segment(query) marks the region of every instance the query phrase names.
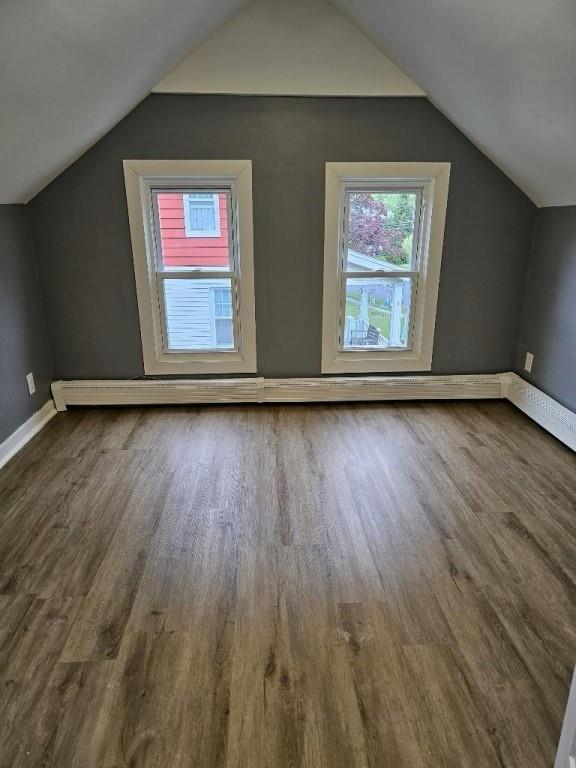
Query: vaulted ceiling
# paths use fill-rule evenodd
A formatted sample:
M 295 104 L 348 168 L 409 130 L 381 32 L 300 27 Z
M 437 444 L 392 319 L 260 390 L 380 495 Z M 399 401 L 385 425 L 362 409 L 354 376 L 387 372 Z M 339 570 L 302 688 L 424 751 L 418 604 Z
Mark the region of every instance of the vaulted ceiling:
M 155 87 L 154 91 L 164 93 L 233 93 L 303 95 L 402 96 L 425 96 L 424 92 L 349 20 L 326 0 L 254 0 L 249 5 L 239 11 L 201 45 L 194 48 L 182 62 Z
M 576 204 L 576 0 L 402 0 L 333 0 L 335 4 L 350 18 L 427 92 L 430 99 L 540 206 Z
M 0 203 L 27 201 L 111 128 L 148 94 L 155 84 L 169 72 L 190 49 L 201 42 L 245 3 L 240 0 L 3 0 L 0 4 Z
M 375 46 L 399 67 L 383 58 L 376 64 L 385 75 L 393 69 L 397 85 L 404 74 L 427 93 L 430 99 L 540 205 L 576 204 L 576 2 L 570 0 L 360 0 L 332 0 L 332 4 L 356 27 L 353 33 L 330 11 L 331 24 L 354 45 L 361 45 L 360 29 L 367 38 L 362 57 L 376 62 Z M 33 196 L 116 123 L 164 79 L 191 50 L 199 49 L 211 34 L 225 34 L 219 27 L 248 5 L 242 0 L 98 0 L 6 0 L 0 7 L 0 202 L 22 202 Z M 307 57 L 313 48 L 311 35 L 296 34 L 293 22 L 277 34 L 293 41 L 295 75 L 302 58 L 305 39 Z M 286 25 L 286 5 L 293 7 L 296 0 L 254 0 L 260 5 L 268 3 L 272 12 L 265 24 Z M 320 32 L 318 17 L 325 0 L 298 0 L 298 12 Z M 262 92 L 244 82 L 230 85 L 233 92 Z M 281 61 L 284 74 L 291 65 L 288 46 Z M 358 75 L 356 71 L 341 89 L 347 94 Z M 244 46 L 254 65 L 254 40 Z M 370 68 L 371 91 L 378 91 Z M 325 36 L 319 49 L 329 53 Z M 279 83 L 276 92 L 282 93 L 286 87 Z M 242 44 L 234 55 L 242 56 Z

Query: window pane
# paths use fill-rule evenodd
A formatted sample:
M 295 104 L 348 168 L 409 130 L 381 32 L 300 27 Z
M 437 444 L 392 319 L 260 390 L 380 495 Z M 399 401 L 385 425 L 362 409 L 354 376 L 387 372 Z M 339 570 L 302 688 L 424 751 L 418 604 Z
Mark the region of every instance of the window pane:
M 219 318 L 232 318 L 232 296 L 231 291 L 227 288 L 216 288 L 214 292 L 215 316 Z
M 180 279 L 168 278 L 163 281 L 164 291 L 168 351 L 194 351 L 212 349 L 234 349 L 234 341 L 232 315 L 232 279 Z M 229 317 L 217 318 L 215 299 L 217 292 L 228 297 L 226 307 L 230 306 Z
M 219 347 L 233 347 L 233 328 L 232 319 L 228 319 L 216 318 L 215 322 L 216 342 Z
M 412 287 L 412 278 L 347 278 L 346 285 L 343 342 L 343 349 L 360 347 L 381 348 L 408 348 L 410 332 L 410 314 Z
M 191 195 L 184 195 L 184 203 L 188 210 L 189 221 L 187 222 L 186 233 L 187 237 L 198 237 L 203 235 L 219 235 L 218 199 L 216 195 Z
M 189 190 L 182 192 L 155 192 L 153 198 L 157 207 L 160 230 L 160 242 L 162 269 L 180 269 L 231 270 L 228 231 L 228 212 L 231 198 L 228 193 L 197 192 Z
M 347 246 L 345 269 L 351 271 L 395 270 L 413 270 L 413 253 L 414 239 L 417 235 L 415 229 L 420 196 L 417 191 L 374 191 L 359 190 L 347 192 L 347 218 L 346 222 Z

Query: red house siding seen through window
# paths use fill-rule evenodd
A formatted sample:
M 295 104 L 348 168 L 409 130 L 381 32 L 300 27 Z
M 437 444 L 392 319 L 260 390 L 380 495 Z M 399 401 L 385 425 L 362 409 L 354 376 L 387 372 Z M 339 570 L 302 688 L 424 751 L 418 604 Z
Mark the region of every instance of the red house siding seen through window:
M 184 204 L 185 195 L 181 193 L 168 192 L 157 195 L 161 234 L 162 256 L 165 267 L 181 268 L 192 267 L 209 269 L 214 268 L 230 268 L 229 255 L 227 200 L 226 194 L 218 194 L 220 233 L 219 237 L 187 236 L 185 227 Z

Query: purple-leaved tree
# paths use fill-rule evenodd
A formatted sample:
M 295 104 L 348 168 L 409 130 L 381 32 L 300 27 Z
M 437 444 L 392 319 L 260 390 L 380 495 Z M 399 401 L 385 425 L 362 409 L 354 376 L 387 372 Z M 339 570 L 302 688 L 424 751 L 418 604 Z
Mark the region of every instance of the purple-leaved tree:
M 376 198 L 373 193 L 365 192 L 357 192 L 350 194 L 349 203 L 350 207 L 348 233 L 348 245 L 353 250 L 369 256 L 378 256 L 382 255 L 388 260 L 394 263 L 402 263 L 405 259 L 403 244 L 407 234 L 404 227 L 395 224 L 394 217 L 384 202 Z

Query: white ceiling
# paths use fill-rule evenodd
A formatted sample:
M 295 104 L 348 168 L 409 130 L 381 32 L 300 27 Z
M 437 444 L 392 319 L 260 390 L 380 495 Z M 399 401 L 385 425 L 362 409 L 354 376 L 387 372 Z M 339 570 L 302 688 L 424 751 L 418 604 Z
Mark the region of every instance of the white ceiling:
M 424 92 L 351 22 L 325 0 L 254 0 L 190 53 L 153 91 L 164 93 L 233 93 L 305 95 L 423 96 Z
M 576 0 L 350 0 L 331 1 L 428 94 L 429 98 L 540 205 L 576 204 Z M 162 80 L 189 51 L 200 46 L 218 27 L 246 4 L 243 0 L 79 0 L 3 0 L 0 11 L 0 202 L 25 202 L 95 142 Z M 294 38 L 294 74 L 301 80 L 297 32 L 292 24 L 278 39 Z M 231 64 L 230 92 L 257 90 L 239 83 Z M 295 0 L 255 0 L 266 3 L 294 7 Z M 292 66 L 288 50 L 282 51 L 282 69 Z M 326 41 L 319 30 L 319 50 L 326 50 Z M 311 35 L 306 35 L 306 55 L 311 55 Z M 220 71 L 220 88 L 227 90 Z M 215 77 L 204 73 L 205 83 Z
M 540 206 L 576 204 L 576 0 L 415 0 L 332 0 L 335 4 L 421 86 L 435 104 Z
M 26 202 L 128 113 L 189 50 L 203 40 L 243 4 L 241 0 L 0 0 L 0 203 Z

